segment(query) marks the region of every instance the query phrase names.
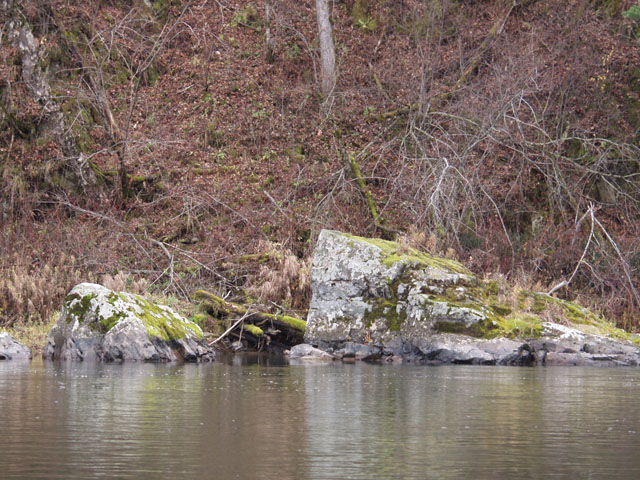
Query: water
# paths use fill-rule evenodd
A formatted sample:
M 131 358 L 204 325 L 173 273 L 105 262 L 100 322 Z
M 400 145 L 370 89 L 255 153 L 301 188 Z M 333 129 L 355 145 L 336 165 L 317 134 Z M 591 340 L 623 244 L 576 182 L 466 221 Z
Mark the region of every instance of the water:
M 140 364 L 109 365 L 0 362 L 0 478 L 84 479 L 88 478 L 335 479 L 516 478 L 640 478 L 640 369 L 522 368 L 463 366 L 428 367 L 361 365 L 324 365 L 288 366 L 278 359 L 238 357 L 231 361 L 207 365 L 162 365 Z

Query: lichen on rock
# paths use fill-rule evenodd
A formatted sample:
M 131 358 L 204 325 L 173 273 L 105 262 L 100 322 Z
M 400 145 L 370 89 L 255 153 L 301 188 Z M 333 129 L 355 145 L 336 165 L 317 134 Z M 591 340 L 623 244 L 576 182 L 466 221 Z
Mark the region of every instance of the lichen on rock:
M 473 297 L 472 293 L 480 281 L 468 270 L 456 261 L 437 257 L 384 240 L 363 238 L 324 229 L 320 235 L 313 262 L 312 279 L 313 296 L 308 317 L 306 338 L 311 341 L 320 340 L 325 341 L 350 340 L 361 342 L 368 340 L 383 342 L 398 336 L 407 341 L 437 332 L 441 327 L 461 333 L 468 333 L 478 330 L 478 325 L 490 323 L 494 315 L 493 311 Z
M 50 333 L 43 352 L 43 358 L 81 360 L 94 359 L 102 361 L 127 360 L 142 361 L 212 361 L 216 354 L 202 341 L 203 333 L 197 324 L 181 316 L 169 307 L 155 304 L 141 296 L 124 292 L 115 292 L 96 284 L 82 283 L 73 288 L 65 299 L 59 320 Z
M 541 293 L 522 291 L 518 295 L 520 306 L 509 306 L 498 303 L 498 286 L 493 282 L 482 282 L 459 262 L 434 256 L 384 240 L 364 238 L 324 229 L 320 234 L 314 255 L 311 279 L 312 296 L 304 340 L 309 344 L 321 348 L 338 358 L 382 359 L 395 362 L 397 358 L 424 363 L 458 363 L 524 365 L 639 365 L 640 351 L 629 334 L 616 328 L 587 309 L 576 304 Z M 571 327 L 548 321 L 568 323 Z

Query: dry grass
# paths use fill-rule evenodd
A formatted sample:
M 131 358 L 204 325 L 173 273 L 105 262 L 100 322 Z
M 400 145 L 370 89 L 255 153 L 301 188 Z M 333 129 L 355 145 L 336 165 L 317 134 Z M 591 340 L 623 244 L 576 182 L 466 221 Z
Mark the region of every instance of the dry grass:
M 35 357 L 41 354 L 47 338 L 48 334 L 58 319 L 58 312 L 54 312 L 48 321 L 40 323 L 17 324 L 6 330 L 9 333 L 21 343 L 31 349 L 33 357 Z
M 143 294 L 146 292 L 148 285 L 148 281 L 144 278 L 136 278 L 128 273 L 121 271 L 114 275 L 106 274 L 101 279 L 100 284 L 113 291 L 120 292 L 125 291 L 130 293 Z
M 263 243 L 259 246 L 270 260 L 261 265 L 257 273 L 249 277 L 247 284 L 247 292 L 256 297 L 262 303 L 266 304 L 273 303 L 286 308 L 299 309 L 308 307 L 311 295 L 310 268 L 310 259 L 304 260 L 298 259 L 291 251 L 279 249 L 274 243 Z
M 459 260 L 456 250 L 447 245 L 448 243 L 443 238 L 439 239 L 434 232 L 428 234 L 423 230 L 418 229 L 416 226 L 412 225 L 409 230 L 398 237 L 397 242 L 403 250 L 408 251 L 411 249 L 415 249 L 426 252 L 432 255 L 443 257 L 450 259 Z
M 68 291 L 76 284 L 87 279 L 87 273 L 73 266 L 76 262 L 74 256 L 67 257 L 63 252 L 55 259 L 50 259 L 41 266 L 31 259 L 16 253 L 4 258 L 0 267 L 2 274 L 0 278 L 0 326 L 9 327 L 18 324 L 40 324 L 48 322 L 54 312 L 60 307 L 62 300 Z

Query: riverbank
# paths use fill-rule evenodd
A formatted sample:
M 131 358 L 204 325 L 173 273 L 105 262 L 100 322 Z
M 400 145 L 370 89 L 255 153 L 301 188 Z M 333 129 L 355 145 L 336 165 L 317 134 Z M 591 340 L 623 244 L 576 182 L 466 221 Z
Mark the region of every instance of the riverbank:
M 0 331 L 5 331 L 15 338 L 18 341 L 30 349 L 34 358 L 39 358 L 41 355 L 46 342 L 47 335 L 58 320 L 58 314 L 52 316 L 48 322 L 44 323 L 18 324 L 10 328 L 0 329 Z
M 346 361 L 356 360 L 432 364 L 633 366 L 640 365 L 640 339 L 577 303 L 555 297 L 548 293 L 524 290 L 507 282 L 482 279 L 455 260 L 431 255 L 396 242 L 360 237 L 337 231 L 322 230 L 316 245 L 310 278 L 312 297 L 306 321 L 280 314 L 260 313 L 262 307 L 247 296 L 238 303 L 228 301 L 204 290 L 196 290 L 191 303 L 170 302 L 187 314 L 183 315 L 165 305 L 171 299 L 156 296 L 151 299 L 89 283 L 78 284 L 65 298 L 57 324 L 49 323 L 13 328 L 13 336 L 31 348 L 34 354 L 54 359 L 86 359 L 96 355 L 100 361 L 169 361 L 180 360 L 186 351 L 161 356 L 152 346 L 158 344 L 168 352 L 185 339 L 207 352 L 214 343 L 217 348 L 234 352 L 291 349 L 292 357 L 330 358 Z M 318 349 L 319 354 L 300 353 L 294 348 L 305 343 Z
M 101 283 L 109 289 L 147 295 L 150 291 L 185 299 L 201 288 L 232 301 L 246 299 L 280 314 L 309 308 L 308 272 L 315 242 L 322 227 L 388 239 L 461 262 L 481 278 L 500 273 L 526 290 L 551 292 L 590 308 L 631 332 L 640 328 L 640 189 L 638 135 L 640 124 L 640 52 L 634 31 L 638 25 L 624 15 L 638 0 L 583 2 L 486 2 L 356 1 L 332 2 L 332 19 L 339 72 L 331 99 L 319 95 L 317 16 L 312 2 L 271 1 L 273 56 L 265 57 L 265 4 L 248 0 L 229 2 L 49 2 L 22 0 L 0 11 L 4 32 L 0 76 L 7 87 L 0 104 L 0 325 L 46 322 L 70 289 L 81 282 Z

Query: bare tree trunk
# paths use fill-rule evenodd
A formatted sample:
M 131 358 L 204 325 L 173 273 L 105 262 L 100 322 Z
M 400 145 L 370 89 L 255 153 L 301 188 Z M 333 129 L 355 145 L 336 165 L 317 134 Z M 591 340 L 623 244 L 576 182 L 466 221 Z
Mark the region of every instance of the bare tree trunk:
M 274 55 L 275 43 L 275 39 L 273 38 L 271 30 L 272 22 L 273 9 L 271 5 L 271 0 L 265 0 L 265 25 L 266 47 L 266 61 L 271 64 L 275 59 Z
M 20 54 L 23 81 L 42 108 L 42 113 L 38 135 L 45 137 L 49 136 L 54 138 L 59 145 L 65 157 L 62 162 L 70 169 L 74 177 L 73 182 L 83 190 L 96 187 L 97 182 L 95 174 L 88 163 L 87 158 L 79 149 L 73 136 L 67 127 L 61 107 L 58 100 L 53 94 L 45 72 L 40 68 L 40 63 L 42 51 L 33 35 L 29 25 L 20 21 L 16 11 L 8 11 L 16 19 L 10 23 L 9 38 Z M 19 4 L 15 5 L 9 1 L 1 5 L 5 8 L 19 8 Z
M 325 99 L 330 97 L 334 89 L 336 80 L 335 73 L 335 53 L 328 0 L 316 0 L 317 19 L 318 25 L 321 62 L 321 92 Z

